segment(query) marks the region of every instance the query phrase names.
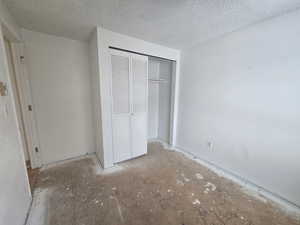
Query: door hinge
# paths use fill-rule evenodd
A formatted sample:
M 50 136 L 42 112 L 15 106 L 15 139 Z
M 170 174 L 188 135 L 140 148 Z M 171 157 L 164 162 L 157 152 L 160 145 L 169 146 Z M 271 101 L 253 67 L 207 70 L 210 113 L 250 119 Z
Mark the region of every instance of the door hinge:
M 28 110 L 31 111 L 32 111 L 32 105 L 28 105 Z
M 35 152 L 38 153 L 39 151 L 38 147 L 35 147 Z

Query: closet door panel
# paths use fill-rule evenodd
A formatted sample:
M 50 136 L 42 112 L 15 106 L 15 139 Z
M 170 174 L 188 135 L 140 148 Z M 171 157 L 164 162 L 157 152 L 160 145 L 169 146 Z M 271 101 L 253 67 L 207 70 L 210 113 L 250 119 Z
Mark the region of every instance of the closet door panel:
M 112 72 L 112 86 L 113 108 L 113 113 L 117 114 L 126 113 L 130 113 L 130 81 L 129 74 L 130 76 L 129 69 L 129 58 L 124 56 L 114 55 L 111 56 Z
M 126 160 L 132 158 L 131 143 L 131 104 L 130 97 L 131 93 L 130 88 L 131 90 L 130 59 L 130 54 L 118 51 L 111 50 L 111 68 L 112 76 L 111 80 L 112 102 L 112 130 L 113 146 L 114 162 L 118 162 Z
M 131 122 L 132 130 L 132 148 L 133 158 L 147 153 L 147 115 L 148 93 L 148 57 L 137 55 L 133 55 L 132 58 L 132 111 L 133 109 Z
M 133 107 L 133 113 L 147 113 L 147 105 L 148 89 L 147 91 L 148 74 L 147 76 L 148 66 L 147 59 L 144 58 L 146 57 L 140 58 L 140 55 L 139 58 L 132 57 L 132 81 L 133 79 L 132 85 L 133 99 L 132 103 Z
M 120 115 L 118 116 L 114 116 L 113 121 L 113 142 L 114 156 L 114 160 L 115 162 L 119 162 L 132 158 L 131 143 L 131 118 L 127 116 L 124 116 Z
M 134 114 L 132 117 L 131 121 L 132 131 L 132 153 L 133 157 L 137 157 L 143 155 L 147 153 L 147 116 L 143 114 Z

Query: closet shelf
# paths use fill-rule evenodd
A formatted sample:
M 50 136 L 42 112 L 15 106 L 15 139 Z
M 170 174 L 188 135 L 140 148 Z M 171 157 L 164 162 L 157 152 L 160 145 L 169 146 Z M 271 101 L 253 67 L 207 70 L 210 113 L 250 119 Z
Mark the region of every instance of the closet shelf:
M 147 79 L 151 82 L 160 83 L 166 83 L 169 81 L 165 79 Z

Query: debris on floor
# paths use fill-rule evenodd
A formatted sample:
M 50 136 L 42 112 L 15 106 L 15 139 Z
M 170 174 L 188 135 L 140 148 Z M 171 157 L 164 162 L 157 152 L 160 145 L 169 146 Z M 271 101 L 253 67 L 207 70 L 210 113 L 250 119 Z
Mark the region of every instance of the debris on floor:
M 211 191 L 215 191 L 216 190 L 216 186 L 212 183 L 208 182 L 204 185 L 205 189 L 205 193 L 206 191 L 207 193 Z
M 263 202 L 243 192 L 242 188 L 228 180 L 219 176 L 180 153 L 167 150 L 157 143 L 150 143 L 148 149 L 148 155 L 119 164 L 116 168 L 106 171 L 101 169 L 94 157 L 89 157 L 64 163 L 56 166 L 41 170 L 38 176 L 34 193 L 34 199 L 27 225 L 139 225 L 213 225 L 300 225 L 300 221 L 286 214 L 269 201 Z
M 29 166 L 28 168 L 27 166 L 27 172 L 30 186 L 31 190 L 34 190 L 37 180 L 39 172 L 39 169 L 33 169 Z M 43 178 L 43 179 L 47 179 L 45 178 L 47 177 Z
M 196 173 L 196 177 L 197 179 L 201 179 L 201 180 L 205 178 L 199 173 Z

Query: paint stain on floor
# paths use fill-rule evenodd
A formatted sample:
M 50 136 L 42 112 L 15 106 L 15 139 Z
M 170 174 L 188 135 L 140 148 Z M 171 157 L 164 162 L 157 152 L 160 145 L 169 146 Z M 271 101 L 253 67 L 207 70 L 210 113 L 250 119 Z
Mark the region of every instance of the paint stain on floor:
M 159 143 L 153 143 L 148 145 L 148 155 L 129 161 L 120 164 L 114 168 L 102 171 L 94 158 L 90 157 L 61 164 L 43 169 L 39 172 L 34 193 L 34 200 L 27 224 L 32 225 L 163 225 L 300 225 L 300 221 L 286 214 L 268 201 L 261 201 L 244 193 L 239 186 L 219 176 L 180 153 L 166 150 Z

